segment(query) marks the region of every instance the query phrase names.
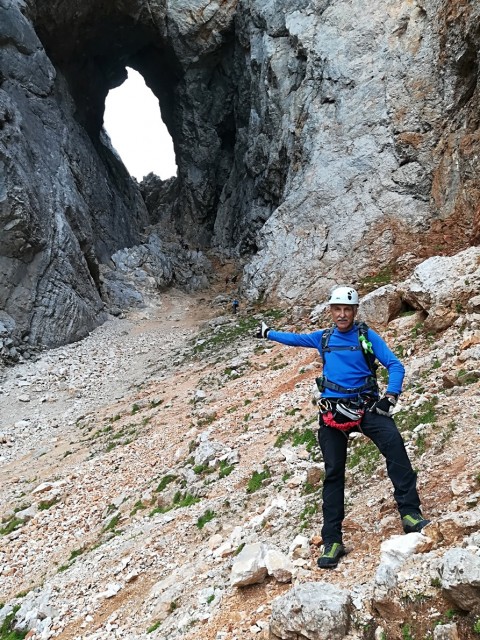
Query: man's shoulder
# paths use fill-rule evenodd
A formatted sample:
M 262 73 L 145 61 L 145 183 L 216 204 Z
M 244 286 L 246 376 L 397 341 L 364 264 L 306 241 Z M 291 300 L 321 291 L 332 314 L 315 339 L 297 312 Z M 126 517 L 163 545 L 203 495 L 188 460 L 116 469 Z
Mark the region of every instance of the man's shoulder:
M 354 324 L 357 326 L 357 329 L 360 334 L 364 334 L 370 336 L 375 336 L 380 337 L 380 335 L 371 327 L 364 321 L 359 321 Z

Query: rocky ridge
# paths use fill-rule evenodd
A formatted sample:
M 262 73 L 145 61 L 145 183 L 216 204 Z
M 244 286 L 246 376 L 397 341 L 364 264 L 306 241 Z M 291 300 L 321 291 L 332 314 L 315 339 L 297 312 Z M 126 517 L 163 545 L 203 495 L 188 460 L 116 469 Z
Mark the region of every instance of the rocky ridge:
M 1 565 L 0 620 L 14 619 L 17 627 L 29 630 L 28 638 L 99 639 L 110 637 L 227 640 L 300 637 L 398 640 L 407 637 L 474 639 L 478 620 L 479 508 L 480 492 L 478 439 L 480 334 L 478 300 L 478 250 L 472 249 L 451 259 L 433 259 L 419 266 L 408 280 L 375 289 L 363 298 L 362 315 L 386 324 L 384 336 L 406 364 L 407 378 L 397 418 L 418 473 L 424 513 L 434 520 L 424 535 L 403 536 L 383 463 L 360 434 L 352 439 L 349 455 L 345 539 L 349 553 L 336 570 L 326 573 L 316 569 L 320 540 L 319 490 L 323 467 L 314 443 L 315 410 L 311 402 L 312 382 L 320 367 L 315 353 L 256 340 L 252 336 L 261 317 L 274 326 L 308 331 L 325 321 L 322 306 L 285 311 L 242 305 L 236 318 L 225 307 L 233 292 L 220 279 L 208 299 L 176 292 L 165 293 L 156 304 L 109 321 L 80 342 L 40 354 L 39 358 L 2 371 L 1 415 Z M 434 319 L 450 300 L 450 326 L 435 333 Z M 298 610 L 298 602 L 309 612 L 303 619 L 282 612 Z M 326 606 L 309 608 L 314 596 Z

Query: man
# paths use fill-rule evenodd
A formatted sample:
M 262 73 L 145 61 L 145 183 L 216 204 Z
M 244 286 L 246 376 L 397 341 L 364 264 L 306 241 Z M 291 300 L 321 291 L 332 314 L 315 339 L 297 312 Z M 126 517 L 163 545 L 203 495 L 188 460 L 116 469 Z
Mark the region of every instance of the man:
M 376 332 L 362 324 L 354 323 L 359 303 L 358 294 L 352 287 L 342 286 L 334 289 L 329 300 L 330 312 L 334 324 L 333 328 L 306 334 L 279 332 L 271 329 L 263 322 L 256 336 L 288 345 L 317 348 L 323 359 L 323 376 L 316 381 L 321 393 L 318 438 L 325 465 L 325 475 L 323 487 L 323 521 L 322 534 L 324 549 L 317 563 L 320 568 L 334 568 L 345 553 L 342 537 L 342 524 L 344 517 L 344 496 L 347 444 L 350 432 L 359 430 L 373 441 L 386 460 L 387 471 L 394 488 L 394 495 L 401 518 L 404 533 L 419 532 L 430 522 L 422 517 L 416 485 L 416 477 L 400 434 L 391 415 L 401 390 L 405 371 L 402 364 Z M 373 362 L 376 358 L 388 371 L 388 385 L 384 396 L 380 399 Z

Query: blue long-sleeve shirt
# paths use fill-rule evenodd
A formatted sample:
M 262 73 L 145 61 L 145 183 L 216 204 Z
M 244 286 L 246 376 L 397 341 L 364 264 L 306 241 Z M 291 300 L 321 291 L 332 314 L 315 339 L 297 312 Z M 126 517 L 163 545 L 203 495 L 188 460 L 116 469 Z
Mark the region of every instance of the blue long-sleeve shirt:
M 362 351 L 358 350 L 334 350 L 326 352 L 323 370 L 323 374 L 329 381 L 346 388 L 350 389 L 362 386 L 371 372 Z M 373 351 L 377 359 L 388 371 L 388 384 L 386 393 L 400 394 L 405 373 L 404 366 L 375 331 L 369 327 L 367 337 L 372 345 Z M 267 339 L 290 346 L 316 348 L 322 356 L 321 342 L 324 329 L 308 334 L 299 334 L 269 330 Z M 358 347 L 359 341 L 358 327 L 354 326 L 348 332 L 341 332 L 335 327 L 328 342 L 328 348 L 340 346 L 345 347 L 351 346 Z M 321 393 L 325 397 L 351 397 L 356 394 L 347 394 L 326 389 Z

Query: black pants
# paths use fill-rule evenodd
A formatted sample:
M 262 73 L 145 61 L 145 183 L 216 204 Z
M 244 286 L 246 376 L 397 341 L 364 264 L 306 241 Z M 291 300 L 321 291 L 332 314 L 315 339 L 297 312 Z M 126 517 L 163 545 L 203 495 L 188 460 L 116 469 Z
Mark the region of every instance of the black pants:
M 394 496 L 401 516 L 420 511 L 420 501 L 416 487 L 416 474 L 412 467 L 402 438 L 392 418 L 367 411 L 362 419 L 361 428 L 362 433 L 373 441 L 386 460 L 387 471 L 394 488 Z M 323 518 L 322 537 L 325 543 L 342 541 L 342 524 L 345 514 L 344 505 L 345 472 L 347 452 L 348 433 L 322 424 L 321 418 L 318 438 L 325 466 L 325 477 L 323 487 Z

